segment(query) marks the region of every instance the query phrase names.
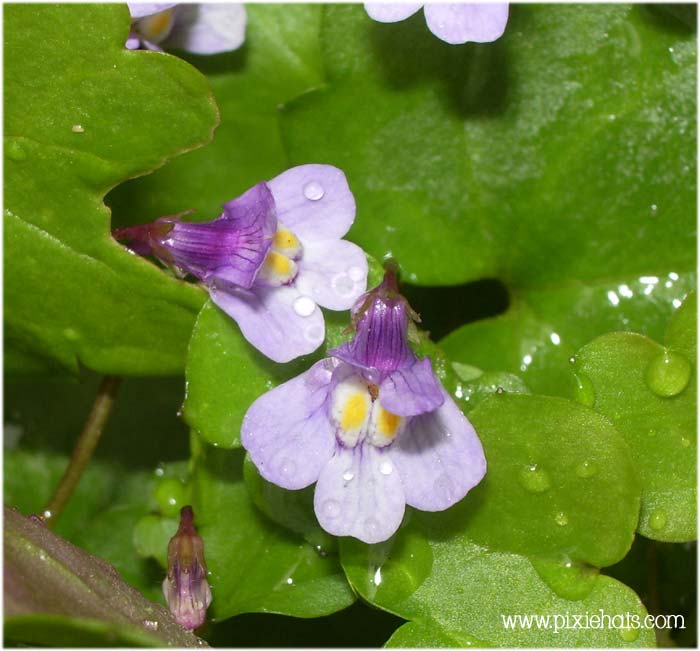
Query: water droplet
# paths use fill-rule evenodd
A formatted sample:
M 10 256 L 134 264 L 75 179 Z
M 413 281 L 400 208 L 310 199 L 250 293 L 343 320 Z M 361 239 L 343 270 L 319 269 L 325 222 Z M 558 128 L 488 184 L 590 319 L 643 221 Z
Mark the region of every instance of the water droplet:
M 316 545 L 315 548 L 316 552 L 322 557 L 326 557 L 328 553 L 326 551 L 321 545 Z
M 574 374 L 575 388 L 574 392 L 576 400 L 585 406 L 592 407 L 595 403 L 595 390 L 592 381 L 585 375 L 579 373 Z
M 379 469 L 380 473 L 384 475 L 390 475 L 393 471 L 393 467 L 391 463 L 387 461 L 385 461 L 380 464 Z
M 72 132 L 78 134 L 82 134 L 86 131 L 85 130 L 83 126 L 79 124 L 76 124 L 72 126 Z
M 505 394 L 503 393 L 505 392 L 503 388 L 504 387 L 498 386 L 496 390 L 496 393 L 499 395 Z
M 382 574 L 381 567 L 378 567 L 375 572 L 373 576 L 373 584 L 378 587 L 382 582 Z
M 12 140 L 6 145 L 5 149 L 5 153 L 10 160 L 19 161 L 26 159 L 27 155 L 25 150 L 23 146 L 16 140 Z
M 633 642 L 638 638 L 639 634 L 639 630 L 635 628 L 620 628 L 619 633 L 620 637 L 626 642 Z
M 690 441 L 687 437 L 681 437 L 680 442 L 681 446 L 686 448 L 689 447 L 691 442 Z
M 361 268 L 356 266 L 352 266 L 348 268 L 347 272 L 349 276 L 353 281 L 358 282 L 362 280 L 365 276 L 365 271 Z
M 680 354 L 669 351 L 663 353 L 654 358 L 649 364 L 646 371 L 646 381 L 650 389 L 660 397 L 672 397 L 682 392 L 689 383 L 691 372 L 691 366 L 688 360 Z
M 41 561 L 46 561 L 47 559 L 47 557 L 45 553 L 44 552 L 40 552 L 38 556 Z
M 580 463 L 576 468 L 576 473 L 578 477 L 585 478 L 589 478 L 595 475 L 598 471 L 596 465 L 591 462 L 586 460 Z
M 306 296 L 301 296 L 296 298 L 293 304 L 293 309 L 295 313 L 299 316 L 303 317 L 307 317 L 311 315 L 315 311 L 316 307 L 316 303 L 310 297 Z
M 144 627 L 148 630 L 154 631 L 158 631 L 159 625 L 158 621 L 145 619 L 142 623 Z
M 374 538 L 379 528 L 379 522 L 374 518 L 370 517 L 364 521 L 364 526 L 367 532 Z
M 154 472 L 155 476 L 159 477 L 163 476 L 165 471 L 164 466 L 161 464 L 155 468 Z
M 585 598 L 593 589 L 596 585 L 599 574 L 597 569 L 584 563 L 575 562 L 567 557 L 556 559 L 533 557 L 531 562 L 538 574 L 549 587 L 560 597 L 571 600 L 579 600 Z
M 337 501 L 333 500 L 327 500 L 322 504 L 322 508 L 325 515 L 330 518 L 336 518 L 340 513 L 340 505 Z
M 311 181 L 305 185 L 303 190 L 304 196 L 308 199 L 312 201 L 317 201 L 323 198 L 325 191 L 321 184 L 315 181 Z
M 343 475 L 343 480 L 347 482 L 351 481 L 354 477 L 354 473 L 353 473 L 350 471 L 346 471 Z
M 324 339 L 324 330 L 323 326 L 317 325 L 313 325 L 305 330 L 305 336 L 307 340 L 314 343 L 319 342 Z
M 648 431 L 648 435 L 649 437 L 653 437 L 656 436 L 657 432 L 655 428 L 654 430 L 653 428 Z
M 650 207 L 650 214 L 652 217 L 656 217 L 658 213 L 658 206 L 655 204 L 651 204 Z
M 286 583 L 289 585 L 293 585 L 294 583 L 293 579 L 290 577 L 286 579 Z
M 650 528 L 655 531 L 659 531 L 665 528 L 667 521 L 667 517 L 665 511 L 661 509 L 656 509 L 658 510 L 653 511 L 649 517 L 648 523 Z
M 561 512 L 558 512 L 555 517 L 555 521 L 558 526 L 562 526 L 562 527 L 567 525 L 569 521 L 568 518 L 565 513 Z
M 42 518 L 45 520 L 49 520 L 52 516 L 53 515 L 51 511 L 47 509 L 48 510 L 44 510 L 42 514 Z
M 551 486 L 551 481 L 547 472 L 536 464 L 534 464 L 522 469 L 519 474 L 519 481 L 524 488 L 530 492 L 535 493 L 545 493 Z
M 577 361 L 575 356 L 571 356 L 568 361 L 569 361 L 570 364 L 575 364 L 576 362 Z
M 290 459 L 283 459 L 282 464 L 280 470 L 281 474 L 287 477 L 292 476 L 295 472 L 297 467 L 295 462 Z
M 348 274 L 342 273 L 344 274 L 339 274 L 334 277 L 331 282 L 333 288 L 340 296 L 347 296 L 353 293 L 355 283 Z

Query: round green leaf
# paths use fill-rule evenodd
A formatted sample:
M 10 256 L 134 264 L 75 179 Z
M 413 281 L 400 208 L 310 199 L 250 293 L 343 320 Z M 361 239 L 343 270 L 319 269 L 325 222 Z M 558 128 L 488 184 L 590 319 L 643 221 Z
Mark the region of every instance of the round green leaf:
M 576 355 L 575 374 L 591 384 L 595 409 L 610 418 L 628 441 L 642 481 L 642 507 L 638 532 L 654 539 L 677 542 L 696 539 L 696 455 L 697 436 L 696 427 L 695 315 L 694 297 L 669 327 L 668 349 L 645 337 L 629 333 L 611 333 L 600 337 L 582 348 Z
M 150 263 L 129 253 L 110 238 L 110 215 L 101 198 L 116 183 L 152 170 L 170 157 L 208 142 L 219 116 L 206 80 L 184 61 L 157 53 L 127 51 L 124 46 L 131 22 L 125 5 L 33 5 L 10 6 L 6 14 L 5 71 L 5 295 L 6 307 L 5 334 L 14 351 L 12 371 L 30 371 L 37 366 L 26 361 L 45 358 L 75 372 L 78 362 L 104 373 L 137 374 L 178 372 L 182 369 L 188 336 L 204 296 L 199 288 L 174 280 Z

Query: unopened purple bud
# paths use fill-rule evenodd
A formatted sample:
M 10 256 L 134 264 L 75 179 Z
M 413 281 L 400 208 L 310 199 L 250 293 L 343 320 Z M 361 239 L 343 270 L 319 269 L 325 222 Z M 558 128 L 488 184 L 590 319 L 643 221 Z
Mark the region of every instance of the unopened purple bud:
M 358 367 L 377 370 L 381 372 L 391 372 L 409 366 L 417 359 L 409 345 L 409 330 L 412 326 L 412 322 L 419 319 L 406 300 L 399 292 L 395 265 L 387 265 L 382 283 L 359 298 L 352 310 L 352 322 L 356 333 L 352 340 L 329 352 L 334 356 Z
M 194 526 L 194 518 L 191 506 L 186 506 L 181 509 L 179 529 L 168 543 L 168 572 L 163 584 L 163 592 L 171 613 L 179 624 L 188 629 L 196 629 L 204 623 L 207 609 L 213 598 L 207 580 L 207 571 L 204 556 L 204 544 L 202 538 L 198 535 Z

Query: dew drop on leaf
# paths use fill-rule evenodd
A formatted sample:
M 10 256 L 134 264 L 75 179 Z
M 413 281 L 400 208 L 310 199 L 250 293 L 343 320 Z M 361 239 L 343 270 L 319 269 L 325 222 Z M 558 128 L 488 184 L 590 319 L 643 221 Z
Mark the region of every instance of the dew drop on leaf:
M 666 526 L 667 520 L 667 516 L 665 511 L 661 509 L 657 509 L 653 511 L 649 517 L 648 523 L 650 528 L 656 531 L 662 530 Z
M 651 360 L 646 371 L 646 382 L 650 389 L 660 397 L 672 397 L 683 391 L 690 381 L 691 367 L 689 361 L 683 356 L 677 353 L 667 351 Z
M 589 407 L 593 407 L 595 403 L 595 389 L 590 379 L 586 376 L 580 373 L 574 375 L 576 385 L 575 390 L 575 397 L 578 402 Z
M 551 480 L 548 473 L 544 469 L 539 468 L 537 464 L 533 464 L 521 470 L 518 478 L 521 485 L 528 491 L 532 493 L 545 493 L 551 486 Z
M 576 473 L 579 477 L 584 478 L 588 478 L 594 476 L 598 471 L 597 466 L 593 463 L 589 461 L 582 461 L 576 468 Z

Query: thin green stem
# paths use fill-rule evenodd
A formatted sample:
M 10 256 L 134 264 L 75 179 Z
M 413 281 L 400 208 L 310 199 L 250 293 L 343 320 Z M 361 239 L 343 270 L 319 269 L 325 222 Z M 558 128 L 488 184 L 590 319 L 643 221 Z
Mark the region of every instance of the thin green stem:
M 70 461 L 57 487 L 46 508 L 41 516 L 50 527 L 54 524 L 72 495 L 98 443 L 105 425 L 110 414 L 121 379 L 113 376 L 106 376 L 101 383 L 90 413 L 73 451 Z

